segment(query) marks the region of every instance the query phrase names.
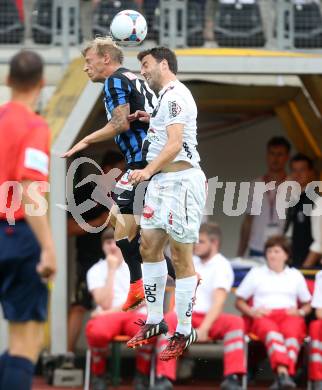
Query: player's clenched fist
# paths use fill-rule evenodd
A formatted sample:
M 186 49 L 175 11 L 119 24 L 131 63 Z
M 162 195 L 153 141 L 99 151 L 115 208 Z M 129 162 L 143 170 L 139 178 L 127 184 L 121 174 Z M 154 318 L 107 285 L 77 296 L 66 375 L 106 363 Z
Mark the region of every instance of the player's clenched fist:
M 144 111 L 138 110 L 134 112 L 136 113 L 129 114 L 127 118 L 129 122 L 134 122 L 132 121 L 138 120 L 145 123 L 149 123 L 150 119 L 150 115 L 146 112 Z
M 139 170 L 133 170 L 129 175 L 129 181 L 133 184 L 138 184 L 142 182 L 150 179 L 152 175 L 146 168 L 145 169 Z

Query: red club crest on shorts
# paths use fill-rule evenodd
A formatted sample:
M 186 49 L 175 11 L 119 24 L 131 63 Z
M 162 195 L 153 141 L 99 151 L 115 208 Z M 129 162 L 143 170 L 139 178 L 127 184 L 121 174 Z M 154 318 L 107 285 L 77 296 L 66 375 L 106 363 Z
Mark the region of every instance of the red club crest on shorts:
M 146 205 L 145 204 L 143 211 L 143 217 L 147 219 L 149 219 L 153 217 L 154 213 L 154 211 L 150 206 Z
M 172 211 L 169 212 L 168 221 L 169 225 L 173 225 L 173 215 Z

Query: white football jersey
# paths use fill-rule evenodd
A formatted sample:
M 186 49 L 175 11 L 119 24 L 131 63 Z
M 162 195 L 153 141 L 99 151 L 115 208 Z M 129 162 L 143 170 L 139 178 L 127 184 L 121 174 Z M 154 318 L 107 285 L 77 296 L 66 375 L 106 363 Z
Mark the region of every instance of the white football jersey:
M 322 308 L 322 271 L 319 271 L 316 275 L 315 279 L 315 283 L 313 297 L 311 304 L 313 308 Z
M 147 137 L 144 143 L 142 153 L 145 155 L 148 162 L 154 160 L 160 153 L 167 142 L 167 126 L 174 124 L 184 124 L 183 137 L 183 142 L 182 149 L 173 161 L 187 161 L 194 167 L 199 167 L 200 158 L 196 148 L 197 144 L 197 127 L 196 123 L 197 115 L 197 108 L 193 97 L 189 89 L 182 83 L 178 80 L 169 82 L 160 92 L 157 105 L 152 114 L 150 120 L 150 127 L 147 134 Z

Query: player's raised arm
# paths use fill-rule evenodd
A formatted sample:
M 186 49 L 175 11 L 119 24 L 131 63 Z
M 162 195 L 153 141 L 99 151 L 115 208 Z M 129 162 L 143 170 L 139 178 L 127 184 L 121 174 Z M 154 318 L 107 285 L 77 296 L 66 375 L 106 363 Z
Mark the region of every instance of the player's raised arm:
M 183 139 L 183 133 L 184 125 L 180 123 L 177 123 L 167 126 L 167 132 L 168 138 L 166 144 L 160 153 L 158 157 L 152 161 L 151 161 L 149 165 L 149 169 L 153 174 L 163 169 L 167 165 L 172 162 L 182 149 Z
M 102 128 L 85 137 L 64 154 L 62 157 L 69 157 L 78 152 L 85 149 L 91 144 L 109 140 L 113 138 L 119 134 L 128 130 L 130 126 L 128 118 L 129 114 L 129 104 L 124 104 L 116 107 L 112 112 L 112 117 L 110 121 Z

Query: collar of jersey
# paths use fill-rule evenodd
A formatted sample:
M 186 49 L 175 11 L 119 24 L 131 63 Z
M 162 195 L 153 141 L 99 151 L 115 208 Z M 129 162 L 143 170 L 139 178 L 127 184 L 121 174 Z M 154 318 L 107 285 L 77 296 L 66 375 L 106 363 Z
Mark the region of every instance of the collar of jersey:
M 167 84 L 160 90 L 159 95 L 160 96 L 165 93 L 168 89 L 172 89 L 173 88 L 175 84 L 178 80 L 173 80 L 171 81 Z

